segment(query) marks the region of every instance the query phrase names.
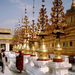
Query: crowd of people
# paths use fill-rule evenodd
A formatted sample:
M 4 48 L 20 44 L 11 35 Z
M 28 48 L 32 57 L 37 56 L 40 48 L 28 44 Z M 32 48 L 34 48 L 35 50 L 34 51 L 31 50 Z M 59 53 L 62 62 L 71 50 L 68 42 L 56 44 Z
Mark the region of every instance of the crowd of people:
M 0 66 L 2 66 L 2 71 L 4 74 L 5 69 L 6 59 L 5 50 L 3 48 L 0 52 Z

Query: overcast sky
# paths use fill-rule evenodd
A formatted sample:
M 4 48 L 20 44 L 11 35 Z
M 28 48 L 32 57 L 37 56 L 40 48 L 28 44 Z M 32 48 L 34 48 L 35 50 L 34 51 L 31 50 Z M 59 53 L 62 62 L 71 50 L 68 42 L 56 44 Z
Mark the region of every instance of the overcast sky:
M 32 10 L 33 0 L 0 0 L 0 28 L 10 28 L 14 29 L 16 24 L 18 24 L 18 20 L 19 18 L 22 19 L 22 14 L 24 18 L 25 14 L 24 11 L 25 13 L 25 4 L 27 8 L 27 15 L 29 19 L 29 23 L 30 21 L 29 25 L 33 24 L 32 23 L 33 13 L 32 15 L 33 8 Z M 35 12 L 34 17 L 35 18 L 35 22 L 37 23 L 37 19 L 39 15 L 39 11 L 41 7 L 42 3 L 42 0 L 35 0 L 35 10 L 34 8 Z M 47 14 L 49 17 L 50 19 L 51 7 L 53 7 L 53 6 L 52 2 L 55 0 L 45 0 L 45 6 L 47 9 Z M 61 0 L 63 1 L 64 11 L 66 14 L 66 10 L 70 9 L 72 2 L 72 0 Z

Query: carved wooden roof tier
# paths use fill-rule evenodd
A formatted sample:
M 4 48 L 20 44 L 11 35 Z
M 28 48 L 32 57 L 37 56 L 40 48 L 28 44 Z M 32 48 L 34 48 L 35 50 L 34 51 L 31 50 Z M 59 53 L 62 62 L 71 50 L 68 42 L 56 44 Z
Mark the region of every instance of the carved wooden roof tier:
M 11 34 L 11 29 L 4 28 L 0 28 L 0 34 Z

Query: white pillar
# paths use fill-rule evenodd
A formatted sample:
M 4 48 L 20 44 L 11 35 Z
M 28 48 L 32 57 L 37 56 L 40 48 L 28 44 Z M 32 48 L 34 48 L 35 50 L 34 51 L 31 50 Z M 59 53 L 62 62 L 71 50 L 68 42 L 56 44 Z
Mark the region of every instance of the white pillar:
M 6 51 L 9 51 L 9 43 L 6 43 Z
M 45 65 L 50 61 L 39 61 L 35 60 L 33 61 L 34 65 L 34 66 L 29 67 L 28 65 L 28 71 L 27 69 L 25 73 L 27 74 L 25 75 L 49 75 L 49 68 Z
M 68 55 L 62 55 L 63 61 L 65 62 L 69 62 L 69 58 Z

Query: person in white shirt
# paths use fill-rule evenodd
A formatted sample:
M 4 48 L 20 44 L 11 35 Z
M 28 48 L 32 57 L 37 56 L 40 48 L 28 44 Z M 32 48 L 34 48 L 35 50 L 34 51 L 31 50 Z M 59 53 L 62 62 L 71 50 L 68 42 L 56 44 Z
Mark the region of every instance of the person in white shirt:
M 1 51 L 2 51 L 1 55 L 2 53 L 2 57 L 3 67 L 3 74 L 4 72 L 6 63 L 5 56 L 6 58 L 5 54 L 5 50 L 2 49 Z

